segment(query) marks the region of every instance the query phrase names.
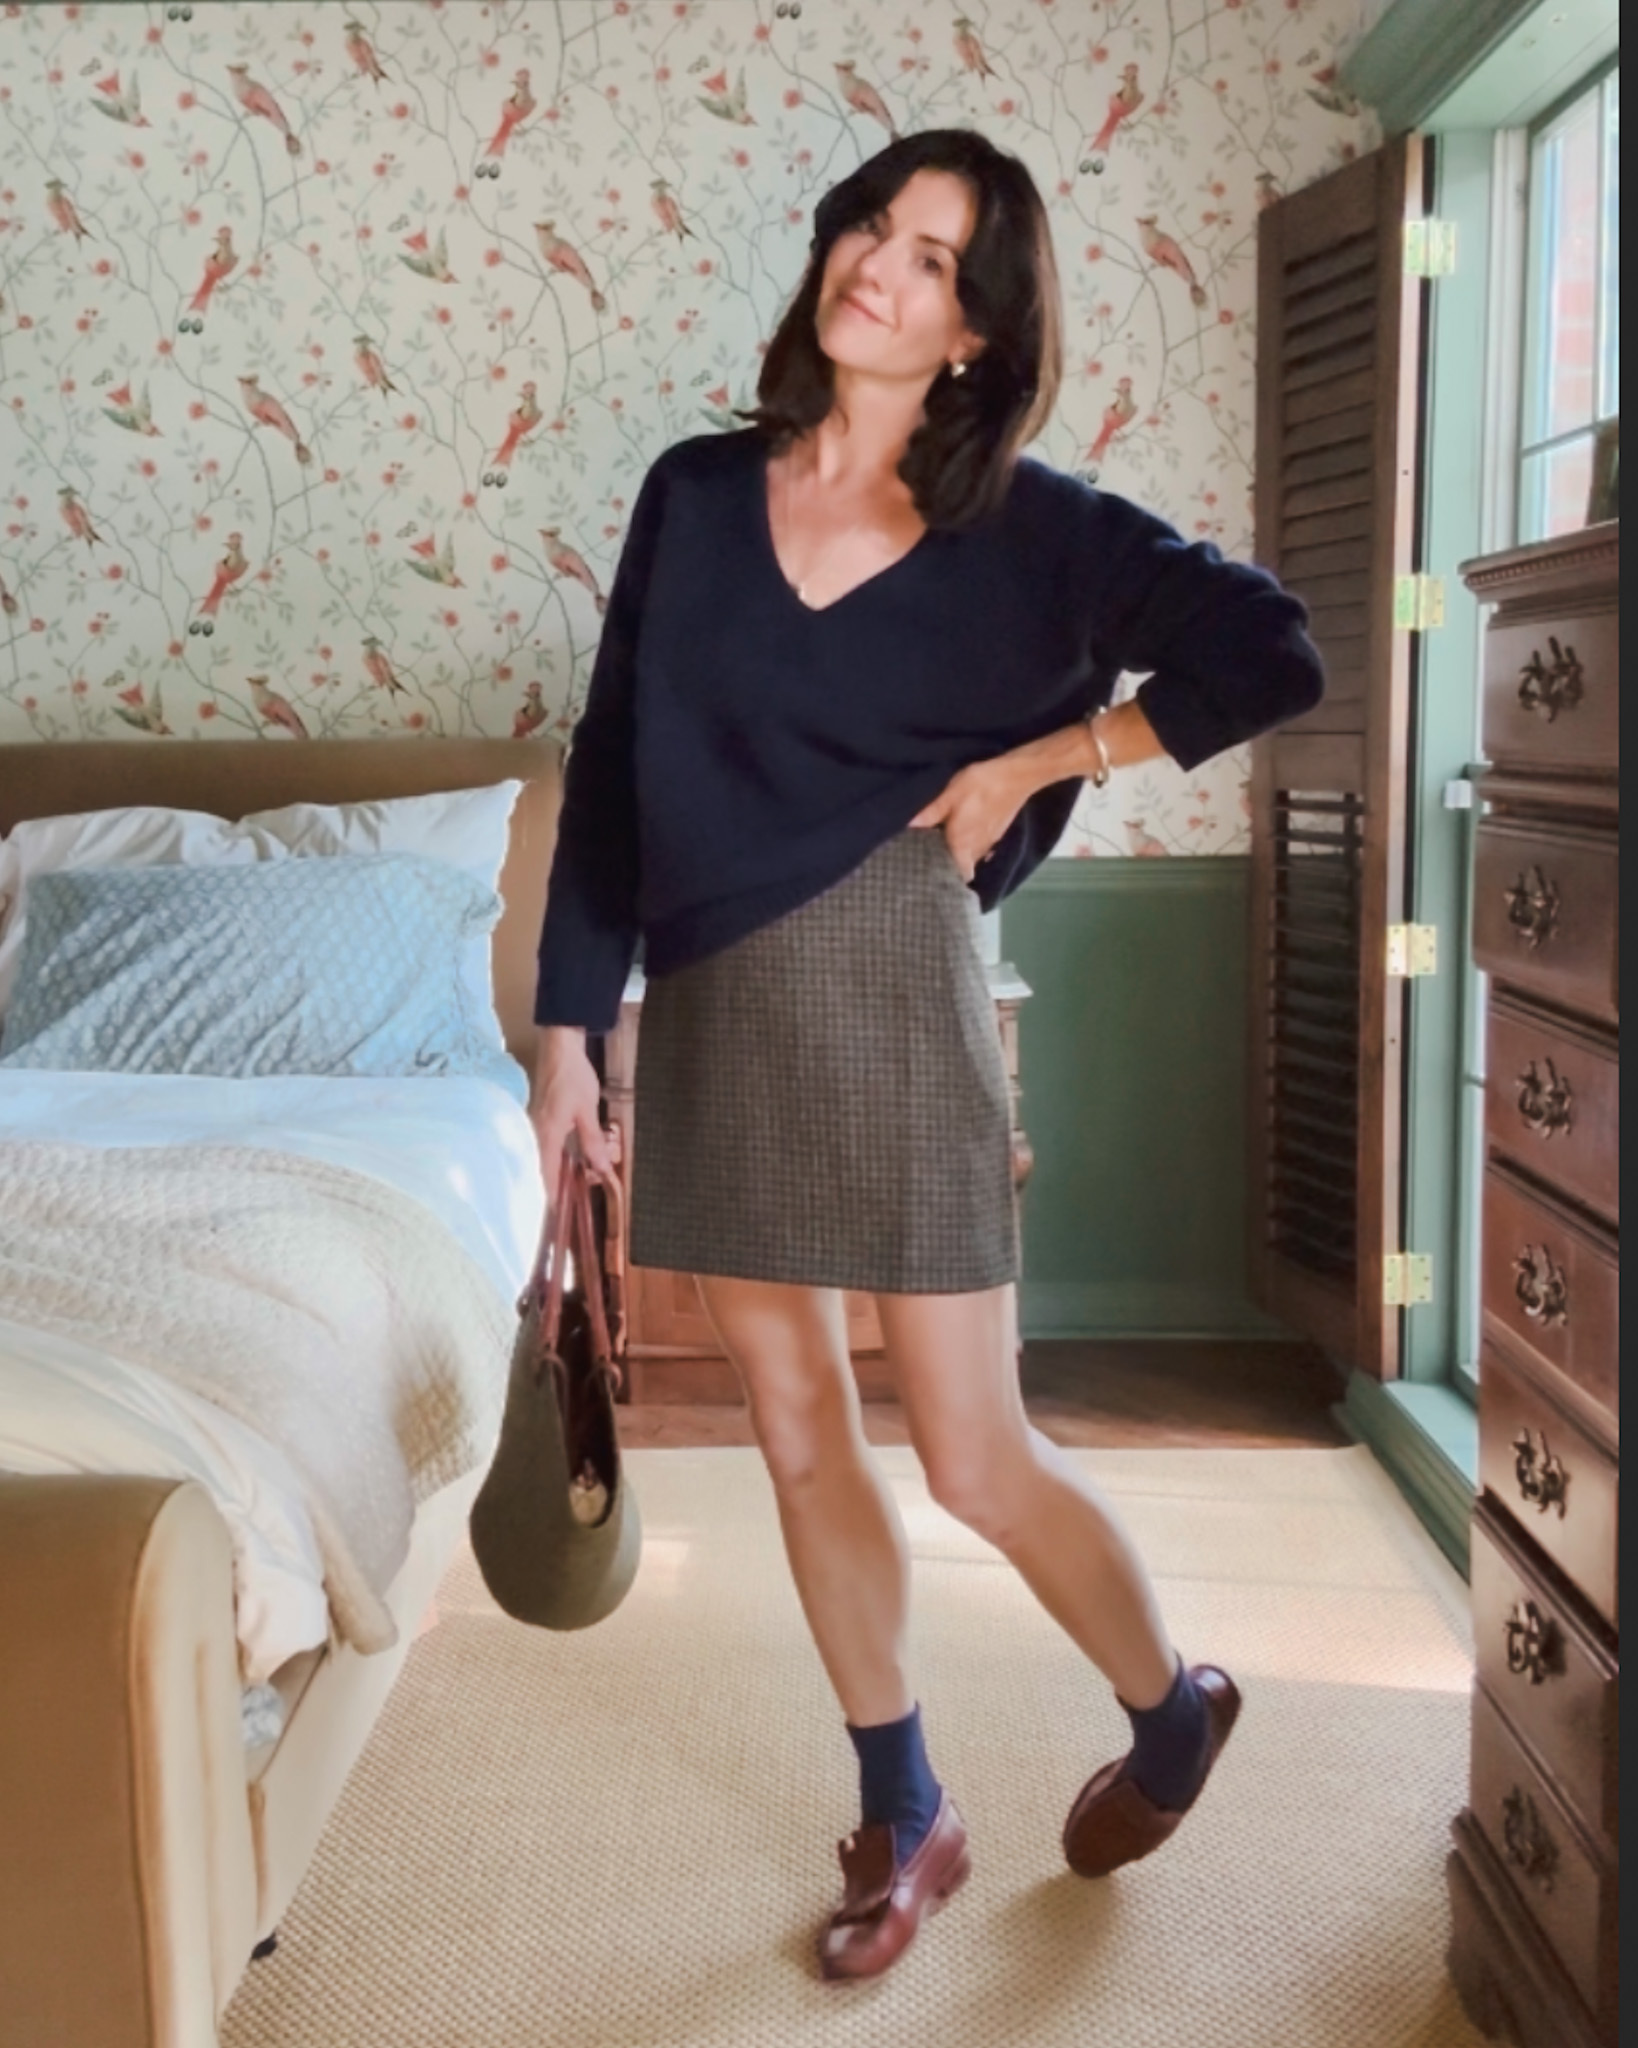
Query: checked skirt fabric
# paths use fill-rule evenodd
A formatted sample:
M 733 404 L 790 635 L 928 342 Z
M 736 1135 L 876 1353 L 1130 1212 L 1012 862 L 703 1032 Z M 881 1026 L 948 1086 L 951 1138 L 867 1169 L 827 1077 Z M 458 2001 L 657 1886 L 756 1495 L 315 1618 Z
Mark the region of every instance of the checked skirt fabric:
M 1006 1075 L 997 1019 L 981 958 L 979 910 L 937 828 L 904 830 L 820 896 L 711 957 L 647 983 L 638 1036 L 630 1237 L 633 1263 L 676 1271 L 887 1293 L 976 1293 L 1017 1279 L 1019 1256 Z

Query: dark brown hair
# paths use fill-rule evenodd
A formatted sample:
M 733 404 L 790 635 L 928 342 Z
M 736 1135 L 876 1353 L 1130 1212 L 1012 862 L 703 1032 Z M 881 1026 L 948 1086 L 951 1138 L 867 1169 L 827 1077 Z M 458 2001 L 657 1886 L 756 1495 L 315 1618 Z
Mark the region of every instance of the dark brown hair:
M 958 380 L 942 369 L 927 392 L 924 421 L 915 429 L 898 470 L 929 527 L 963 527 L 1001 505 L 1019 451 L 1042 429 L 1054 408 L 1062 373 L 1061 291 L 1045 207 L 1027 167 L 973 130 L 947 128 L 922 131 L 891 143 L 825 193 L 817 205 L 808 268 L 766 351 L 757 383 L 757 406 L 742 413 L 778 451 L 829 415 L 834 399 L 834 365 L 818 343 L 815 316 L 826 261 L 840 233 L 884 210 L 917 170 L 937 170 L 961 177 L 974 193 L 977 218 L 957 269 L 956 290 L 966 323 L 986 344 Z

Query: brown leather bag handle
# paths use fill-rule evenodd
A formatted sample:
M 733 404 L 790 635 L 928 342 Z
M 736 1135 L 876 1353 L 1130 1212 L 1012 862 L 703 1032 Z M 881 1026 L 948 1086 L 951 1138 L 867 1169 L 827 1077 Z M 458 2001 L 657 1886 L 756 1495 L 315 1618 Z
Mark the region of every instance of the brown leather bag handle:
M 541 1355 L 556 1356 L 566 1282 L 567 1255 L 572 1246 L 588 1310 L 596 1359 L 618 1388 L 623 1376 L 615 1351 L 605 1295 L 605 1275 L 616 1285 L 615 1327 L 623 1337 L 623 1262 L 619 1256 L 621 1197 L 613 1177 L 598 1180 L 612 1209 L 606 1257 L 600 1254 L 590 1200 L 591 1170 L 584 1160 L 577 1134 L 571 1132 L 564 1146 L 556 1198 L 541 1243 L 524 1301 L 543 1298 Z

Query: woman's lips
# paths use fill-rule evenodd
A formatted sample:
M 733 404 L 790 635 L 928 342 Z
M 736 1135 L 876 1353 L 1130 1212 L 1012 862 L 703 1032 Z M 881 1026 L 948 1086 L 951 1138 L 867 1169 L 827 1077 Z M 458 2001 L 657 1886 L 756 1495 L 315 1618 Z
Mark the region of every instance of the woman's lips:
M 853 312 L 875 324 L 888 324 L 864 306 L 854 296 L 846 295 L 841 300 L 841 306 L 846 310 Z

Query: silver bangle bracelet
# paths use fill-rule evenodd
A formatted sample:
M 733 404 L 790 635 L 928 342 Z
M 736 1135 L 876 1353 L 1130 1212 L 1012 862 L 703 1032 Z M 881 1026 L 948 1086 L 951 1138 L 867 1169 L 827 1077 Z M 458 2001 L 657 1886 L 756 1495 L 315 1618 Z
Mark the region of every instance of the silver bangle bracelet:
M 1101 715 L 1101 709 L 1086 714 L 1083 721 L 1095 747 L 1098 758 L 1098 765 L 1089 778 L 1093 788 L 1101 790 L 1108 784 L 1111 772 L 1111 763 L 1106 744 L 1098 730 L 1096 721 Z

